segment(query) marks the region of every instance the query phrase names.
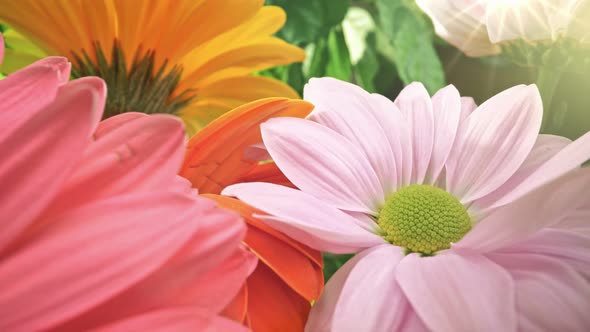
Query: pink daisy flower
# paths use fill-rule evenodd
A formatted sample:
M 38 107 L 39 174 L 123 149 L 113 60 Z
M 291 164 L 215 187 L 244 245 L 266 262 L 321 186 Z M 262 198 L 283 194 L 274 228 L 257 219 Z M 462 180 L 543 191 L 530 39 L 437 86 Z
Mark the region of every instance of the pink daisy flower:
M 256 263 L 256 259 L 239 246 L 245 234 L 245 226 L 237 215 L 217 208 L 214 202 L 195 195 L 187 181 L 177 176 L 184 153 L 184 135 L 182 124 L 173 117 L 127 113 L 99 123 L 105 102 L 106 86 L 101 79 L 91 77 L 68 82 L 70 65 L 65 58 L 51 57 L 40 61 L 0 81 L 0 189 L 0 208 L 2 229 L 0 233 L 0 331 L 203 331 L 209 328 L 221 331 L 243 331 L 244 327 L 216 315 L 232 300 Z
M 421 84 L 415 83 L 405 88 L 394 102 L 353 85 L 328 78 L 311 80 L 304 90 L 305 99 L 317 105 L 308 119 L 280 118 L 269 120 L 260 127 L 268 151 L 278 166 L 299 190 L 263 183 L 237 184 L 223 191 L 271 215 L 258 217 L 273 227 L 316 249 L 334 253 L 359 253 L 330 279 L 321 298 L 313 308 L 307 327 L 308 331 L 579 331 L 590 327 L 590 199 L 590 170 L 578 167 L 590 157 L 590 133 L 572 143 L 566 138 L 539 134 L 542 112 L 541 99 L 535 86 L 517 86 L 500 93 L 478 107 L 468 98 L 462 98 L 452 85 L 442 89 L 431 98 Z

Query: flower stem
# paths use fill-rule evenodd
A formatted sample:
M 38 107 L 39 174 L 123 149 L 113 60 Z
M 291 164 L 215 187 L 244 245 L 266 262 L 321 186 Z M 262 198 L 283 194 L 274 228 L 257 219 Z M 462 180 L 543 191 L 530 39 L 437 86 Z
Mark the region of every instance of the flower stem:
M 541 95 L 543 102 L 543 116 L 541 128 L 541 133 L 547 133 L 550 129 L 557 130 L 563 117 L 562 114 L 556 114 L 552 111 L 557 110 L 551 108 L 551 106 L 555 92 L 561 77 L 564 71 L 564 66 L 546 65 L 539 67 L 536 83 Z

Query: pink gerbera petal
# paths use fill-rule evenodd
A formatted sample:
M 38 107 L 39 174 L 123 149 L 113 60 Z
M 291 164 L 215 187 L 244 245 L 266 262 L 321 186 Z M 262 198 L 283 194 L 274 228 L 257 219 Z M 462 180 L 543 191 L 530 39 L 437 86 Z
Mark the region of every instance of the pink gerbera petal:
M 57 193 L 71 170 L 79 159 L 83 149 L 88 143 L 102 111 L 99 107 L 101 92 L 91 85 L 85 84 L 71 83 L 67 89 L 51 104 L 40 111 L 24 126 L 1 141 L 6 157 L 0 165 L 0 183 L 3 189 L 12 194 L 3 196 L 0 202 L 0 207 L 6 219 L 0 237 L 0 250 L 8 245 L 9 241 L 25 228 L 38 216 Z M 103 83 L 102 89 L 106 88 Z
M 44 59 L 0 81 L 0 96 L 4 112 L 0 112 L 0 149 L 4 158 L 0 166 L 0 185 L 7 194 L 0 198 L 3 221 L 0 236 L 0 283 L 5 286 L 0 294 L 0 331 L 78 331 L 104 327 L 108 330 L 177 330 L 214 328 L 240 330 L 239 324 L 220 319 L 216 316 L 240 288 L 257 262 L 253 255 L 242 251 L 240 244 L 244 237 L 245 226 L 238 215 L 215 207 L 215 202 L 199 197 L 187 181 L 177 176 L 184 148 L 184 133 L 180 121 L 169 116 L 123 115 L 99 124 L 106 98 L 105 82 L 95 77 L 88 77 L 69 82 L 70 64 L 63 58 L 54 57 Z M 201 283 L 205 275 L 209 284 L 228 281 L 229 287 L 212 287 L 206 302 L 194 296 L 195 284 Z M 194 306 L 177 316 L 178 304 Z
M 93 332 L 117 332 L 140 331 L 167 332 L 222 331 L 243 332 L 250 331 L 241 324 L 225 318 L 213 316 L 210 312 L 200 310 L 190 307 L 176 307 L 178 308 L 162 309 L 149 312 L 142 315 L 130 318 L 99 328 L 91 330 Z

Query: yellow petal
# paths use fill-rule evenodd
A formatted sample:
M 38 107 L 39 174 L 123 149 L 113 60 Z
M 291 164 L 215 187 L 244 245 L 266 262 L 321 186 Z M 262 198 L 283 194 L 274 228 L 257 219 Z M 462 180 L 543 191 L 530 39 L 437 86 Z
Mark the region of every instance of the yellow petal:
M 296 91 L 286 84 L 280 81 L 270 78 L 253 76 L 243 76 L 239 77 L 232 77 L 216 82 L 197 91 L 197 101 L 186 107 L 179 114 L 187 124 L 187 133 L 193 134 L 213 120 L 229 110 L 251 101 L 269 97 L 284 97 L 296 99 L 299 97 Z

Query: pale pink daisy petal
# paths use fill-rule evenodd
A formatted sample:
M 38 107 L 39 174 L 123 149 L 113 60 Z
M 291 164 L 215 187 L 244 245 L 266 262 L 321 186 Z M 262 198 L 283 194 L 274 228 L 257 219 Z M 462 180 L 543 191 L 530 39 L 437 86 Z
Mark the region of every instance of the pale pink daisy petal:
M 362 150 L 378 176 L 384 192 L 389 192 L 397 185 L 396 166 L 393 152 L 389 144 L 385 144 L 389 139 L 386 132 L 379 122 L 380 118 L 386 115 L 384 110 L 379 107 L 375 110 L 373 104 L 369 102 L 370 96 L 367 92 L 355 85 L 330 78 L 323 78 L 319 79 L 311 79 L 304 89 L 304 99 L 314 104 L 315 108 L 308 119 L 319 123 L 335 131 L 348 139 Z
M 587 254 L 590 252 L 590 233 L 585 234 L 577 232 L 559 229 L 547 228 L 536 233 L 530 237 L 509 247 L 500 249 L 494 252 L 514 254 L 527 253 L 534 255 L 542 255 L 548 257 L 552 257 L 568 264 L 573 267 L 578 271 L 590 278 L 590 255 Z M 587 219 L 590 215 L 586 215 Z
M 403 322 L 402 318 L 407 310 L 411 310 L 409 305 L 395 279 L 395 270 L 398 263 L 403 257 L 402 249 L 387 244 L 367 249 L 367 254 L 355 264 L 343 284 L 339 286 L 341 294 L 335 306 L 334 316 L 339 318 L 332 320 L 332 331 L 344 331 L 348 329 L 355 331 L 396 331 Z
M 531 150 L 536 140 L 540 127 L 542 115 L 542 104 L 538 90 L 533 86 L 519 86 L 506 90 L 491 98 L 478 107 L 467 119 L 468 123 L 464 131 L 457 136 L 457 142 L 447 162 L 447 190 L 460 198 L 462 203 L 467 203 L 484 196 L 496 189 L 515 173 Z
M 590 185 L 590 169 L 580 169 L 550 183 L 526 195 L 511 203 L 495 210 L 488 216 L 477 223 L 474 228 L 463 237 L 455 246 L 480 251 L 490 251 L 504 247 L 530 236 L 544 228 L 557 223 L 568 216 L 568 214 L 583 206 L 587 200 L 586 192 Z
M 407 306 L 407 302 L 390 296 L 389 300 L 400 302 L 401 306 L 395 307 L 389 306 L 382 308 L 363 305 L 359 303 L 343 302 L 353 300 L 346 293 L 353 295 L 364 290 L 366 285 L 370 286 L 369 292 L 375 292 L 380 303 L 387 301 L 385 289 L 400 290 L 394 279 L 394 264 L 384 264 L 380 261 L 378 266 L 370 264 L 383 257 L 391 258 L 395 262 L 402 258 L 399 249 L 384 245 L 362 251 L 337 270 L 326 285 L 323 294 L 313 308 L 310 314 L 306 327 L 306 331 L 340 331 L 335 327 L 348 323 L 345 330 L 350 329 L 357 331 L 372 331 L 368 328 L 364 330 L 364 325 L 359 325 L 365 323 L 366 317 L 356 321 L 349 315 L 357 315 L 359 311 L 365 312 L 371 308 L 379 311 L 386 310 L 388 319 L 381 318 L 381 322 L 373 320 L 369 321 L 370 326 L 378 327 L 379 322 L 385 326 L 393 327 L 402 323 L 401 319 Z M 367 284 L 363 283 L 361 288 L 351 277 L 355 279 L 374 276 L 380 279 L 383 283 L 375 283 L 373 279 Z M 340 312 L 351 305 L 355 308 L 344 315 L 335 316 L 336 312 Z M 369 296 L 361 295 L 362 303 L 374 300 Z M 401 318 L 398 320 L 392 321 L 388 318 Z M 392 328 L 382 329 L 390 332 Z M 364 260 L 369 257 L 369 262 Z M 380 271 L 381 267 L 386 269 Z M 377 313 L 368 313 L 372 315 Z
M 433 150 L 434 140 L 434 119 L 432 102 L 428 93 L 424 86 L 420 83 L 412 83 L 402 90 L 394 102 L 404 116 L 410 129 L 412 142 L 412 166 L 410 183 L 423 183 L 427 172 Z
M 360 227 L 353 217 L 321 201 L 305 192 L 282 186 L 266 183 L 245 183 L 230 186 L 224 189 L 222 194 L 236 197 L 250 205 L 263 211 L 275 217 L 263 216 L 257 217 L 274 228 L 315 249 L 337 253 L 356 252 L 368 247 L 384 243 L 382 238 Z
M 98 100 L 102 92 L 88 84 L 68 84 L 69 88 L 59 95 L 53 103 L 41 110 L 24 125 L 9 136 L 2 139 L 0 143 L 5 149 L 6 156 L 0 166 L 0 183 L 3 189 L 12 194 L 3 196 L 0 202 L 0 208 L 6 220 L 0 233 L 0 250 L 7 246 L 10 240 L 12 240 L 37 217 L 56 195 L 71 170 L 78 161 L 85 146 L 89 143 L 93 131 L 99 120 L 103 109 L 97 108 L 101 102 Z M 102 89 L 106 89 L 103 83 Z
M 393 155 L 395 166 L 395 172 L 391 172 L 397 177 L 391 182 L 396 185 L 391 189 L 395 190 L 404 185 L 404 179 L 408 184 L 410 179 L 413 164 L 412 151 L 412 140 L 410 128 L 405 118 L 397 107 L 392 101 L 381 95 L 377 94 L 371 94 L 368 101 L 374 106 L 371 107 L 375 110 L 374 114 L 387 136 L 387 140 Z
M 523 253 L 513 253 L 509 254 L 494 254 L 489 257 L 509 272 L 514 280 L 519 326 L 519 330 L 536 331 L 585 331 L 590 325 L 590 300 L 590 288 L 587 281 L 572 267 L 558 259 L 543 256 L 536 253 L 529 254 Z
M 538 168 L 524 180 L 513 190 L 507 193 L 492 205 L 495 206 L 500 206 L 510 202 L 535 189 L 579 167 L 590 158 L 590 132 L 584 135 L 562 149 L 546 162 Z
M 274 118 L 261 125 L 262 137 L 267 148 L 274 161 L 281 166 L 281 170 L 291 182 L 304 191 L 323 201 L 327 202 L 340 209 L 367 213 L 372 214 L 384 199 L 384 194 L 378 178 L 370 163 L 362 152 L 345 138 L 332 130 L 314 122 L 307 120 L 295 118 Z
M 483 212 L 485 212 L 498 201 L 511 191 L 518 187 L 521 183 L 541 166 L 553 157 L 572 141 L 564 137 L 551 135 L 539 135 L 530 153 L 516 172 L 503 184 L 499 188 L 487 195 L 475 201 L 474 205 Z
M 455 86 L 449 85 L 436 93 L 432 98 L 434 121 L 434 143 L 432 154 L 426 179 L 426 183 L 432 184 L 436 182 L 443 168 L 453 146 L 459 126 L 461 115 L 461 97 Z
M 210 312 L 200 310 L 190 307 L 178 307 L 174 308 L 162 309 L 148 312 L 142 315 L 136 316 L 95 329 L 90 332 L 118 332 L 141 331 L 166 332 L 192 332 L 196 331 L 211 332 L 247 332 L 250 330 L 241 324 L 222 317 L 211 315 Z
M 483 256 L 447 253 L 438 255 L 434 257 L 420 257 L 416 254 L 411 254 L 402 259 L 397 268 L 397 280 L 403 292 L 420 318 L 433 331 L 483 331 L 487 330 L 508 331 L 516 331 L 517 318 L 515 310 L 514 291 L 514 284 L 509 274 L 500 267 Z

